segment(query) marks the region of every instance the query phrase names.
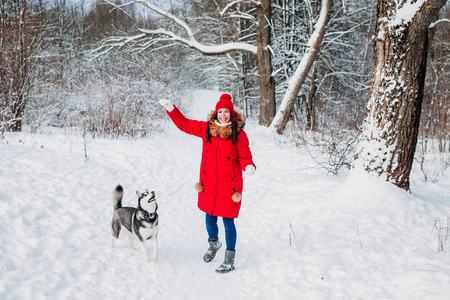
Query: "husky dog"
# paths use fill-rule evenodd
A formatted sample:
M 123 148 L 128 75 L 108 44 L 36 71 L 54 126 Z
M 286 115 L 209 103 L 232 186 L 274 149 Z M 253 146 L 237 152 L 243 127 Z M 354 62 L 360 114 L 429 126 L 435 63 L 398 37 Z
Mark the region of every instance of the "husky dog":
M 157 242 L 158 226 L 158 216 L 157 212 L 158 206 L 156 202 L 154 190 L 151 193 L 146 190 L 142 193 L 136 191 L 138 198 L 138 203 L 137 208 L 129 207 L 122 207 L 123 189 L 121 185 L 117 185 L 113 192 L 112 199 L 114 207 L 114 214 L 112 220 L 112 229 L 110 247 L 114 248 L 114 238 L 117 239 L 121 237 L 125 234 L 128 238 L 130 247 L 133 251 L 133 241 L 136 236 L 140 243 L 144 255 L 144 259 L 148 262 L 150 261 L 145 242 L 145 241 L 152 238 L 153 246 L 153 260 L 157 260 L 158 246 Z

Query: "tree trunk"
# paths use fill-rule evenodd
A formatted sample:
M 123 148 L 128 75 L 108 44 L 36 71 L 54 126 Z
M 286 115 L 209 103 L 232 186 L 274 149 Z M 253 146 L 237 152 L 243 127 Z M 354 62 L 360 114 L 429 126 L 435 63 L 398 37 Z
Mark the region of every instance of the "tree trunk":
M 271 28 L 272 24 L 269 24 L 272 18 L 271 13 L 272 10 L 271 5 L 271 0 L 260 0 L 261 4 L 257 8 L 257 35 L 256 39 L 257 51 L 257 60 L 259 76 L 260 98 L 260 109 L 259 124 L 265 126 L 269 126 L 275 115 L 276 106 L 275 97 L 275 81 L 272 75 L 272 60 L 270 48 L 271 44 Z
M 307 130 L 315 131 L 315 124 L 316 124 L 315 120 L 316 116 L 315 111 L 316 107 L 315 102 L 316 86 L 315 82 L 317 69 L 317 65 L 315 63 L 312 68 L 311 75 L 311 82 L 309 94 L 305 104 L 306 104 L 306 116 L 307 120 L 306 129 Z
M 403 0 L 398 4 L 391 0 L 378 0 L 376 38 L 374 46 L 374 62 L 372 83 L 368 106 L 368 114 L 364 123 L 360 142 L 355 156 L 357 165 L 361 165 L 370 173 L 376 173 L 403 189 L 409 190 L 410 183 L 409 178 L 416 148 L 423 96 L 427 56 L 428 36 L 428 27 L 432 21 L 436 20 L 440 9 L 448 1 L 444 0 L 431 0 L 411 2 L 411 0 Z M 409 14 L 403 14 L 408 9 Z M 404 16 L 401 20 L 398 16 Z M 410 10 L 415 7 L 415 11 Z

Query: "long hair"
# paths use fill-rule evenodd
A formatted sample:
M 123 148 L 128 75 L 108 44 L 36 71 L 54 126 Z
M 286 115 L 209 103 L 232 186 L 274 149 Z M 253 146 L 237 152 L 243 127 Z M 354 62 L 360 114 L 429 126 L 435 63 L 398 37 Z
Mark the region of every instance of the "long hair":
M 232 132 L 231 138 L 233 145 L 236 145 L 238 137 L 238 127 L 236 119 L 232 113 L 230 113 L 230 117 Z M 211 117 L 209 123 L 208 121 L 208 125 L 205 135 L 206 133 L 206 142 L 210 142 L 211 141 L 210 124 L 216 120 L 217 120 L 217 113 L 213 113 L 215 114 Z

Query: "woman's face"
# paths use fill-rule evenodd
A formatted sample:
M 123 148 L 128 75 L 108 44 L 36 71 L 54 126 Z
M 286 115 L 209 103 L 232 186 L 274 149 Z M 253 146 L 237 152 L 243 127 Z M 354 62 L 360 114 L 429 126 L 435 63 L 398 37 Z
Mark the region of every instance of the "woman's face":
M 227 109 L 219 109 L 217 113 L 217 118 L 219 122 L 219 123 L 224 124 L 230 122 L 231 114 L 229 110 Z

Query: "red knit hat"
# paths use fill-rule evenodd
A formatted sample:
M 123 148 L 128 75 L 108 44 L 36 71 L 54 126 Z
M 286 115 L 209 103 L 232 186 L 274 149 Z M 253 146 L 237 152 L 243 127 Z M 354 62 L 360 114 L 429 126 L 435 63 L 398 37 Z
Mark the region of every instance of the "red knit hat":
M 220 100 L 217 102 L 215 110 L 216 114 L 219 109 L 223 109 L 224 108 L 228 110 L 235 116 L 236 116 L 236 112 L 234 110 L 234 106 L 231 100 L 232 99 L 231 95 L 227 94 L 223 94 L 220 96 Z

